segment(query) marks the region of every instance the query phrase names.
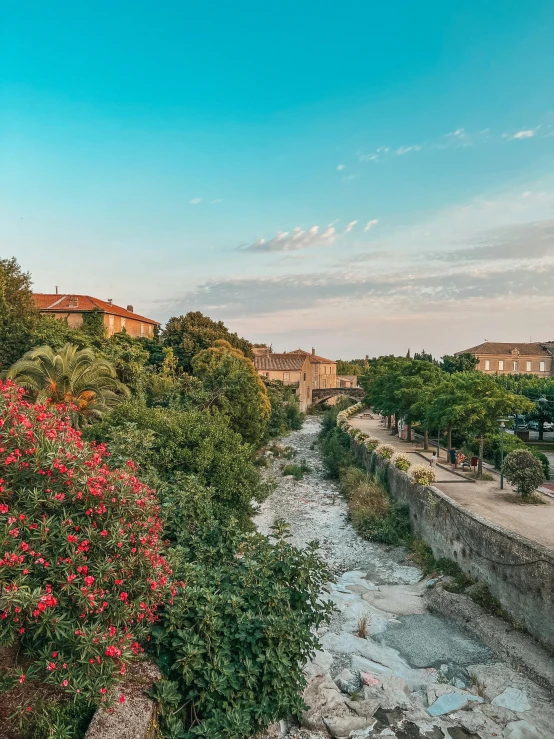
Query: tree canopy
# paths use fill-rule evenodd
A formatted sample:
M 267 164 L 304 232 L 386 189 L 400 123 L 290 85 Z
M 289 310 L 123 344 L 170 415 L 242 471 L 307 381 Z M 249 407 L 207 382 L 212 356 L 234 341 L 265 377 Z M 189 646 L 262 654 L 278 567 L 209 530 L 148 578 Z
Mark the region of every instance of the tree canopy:
M 0 259 L 0 371 L 5 370 L 25 353 L 30 347 L 32 333 L 39 320 L 39 314 L 34 305 L 32 296 L 30 275 L 22 271 L 15 258 Z

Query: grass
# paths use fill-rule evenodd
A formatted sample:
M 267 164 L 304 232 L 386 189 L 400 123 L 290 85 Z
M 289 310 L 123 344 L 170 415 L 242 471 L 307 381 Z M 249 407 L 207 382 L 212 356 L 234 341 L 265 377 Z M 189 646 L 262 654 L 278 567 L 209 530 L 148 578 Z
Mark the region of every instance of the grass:
M 309 472 L 310 470 L 309 466 L 306 464 L 305 460 L 302 460 L 300 465 L 296 464 L 287 464 L 282 467 L 282 472 L 283 476 L 293 476 L 297 481 L 302 479 L 305 473 Z
M 292 447 L 288 446 L 285 447 L 276 443 L 274 443 L 267 447 L 267 451 L 271 452 L 274 457 L 279 458 L 291 459 L 295 456 L 296 452 Z
M 368 634 L 368 620 L 366 616 L 362 616 L 358 622 L 356 635 L 360 638 L 366 639 Z

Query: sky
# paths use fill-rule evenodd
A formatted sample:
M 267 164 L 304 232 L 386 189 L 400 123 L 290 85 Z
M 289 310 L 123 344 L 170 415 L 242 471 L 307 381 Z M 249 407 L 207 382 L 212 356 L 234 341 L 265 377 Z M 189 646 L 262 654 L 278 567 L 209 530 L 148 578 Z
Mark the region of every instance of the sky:
M 319 354 L 343 359 L 426 349 L 438 357 L 488 341 L 554 340 L 554 8 L 552 0 L 393 1 L 353 0 L 283 0 L 279 3 L 97 0 L 93 3 L 20 1 L 0 10 L 0 258 L 14 256 L 32 276 L 35 291 L 90 294 L 160 320 L 198 309 L 255 342 L 270 343 L 276 351 L 315 347 Z

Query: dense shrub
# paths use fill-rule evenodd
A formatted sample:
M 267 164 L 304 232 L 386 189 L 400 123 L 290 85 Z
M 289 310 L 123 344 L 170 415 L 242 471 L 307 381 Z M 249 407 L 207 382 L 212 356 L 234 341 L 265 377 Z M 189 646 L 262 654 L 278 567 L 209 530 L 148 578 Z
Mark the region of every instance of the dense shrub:
M 410 475 L 414 483 L 422 485 L 429 485 L 436 480 L 436 471 L 429 465 L 418 464 L 412 467 L 410 471 Z
M 155 687 L 155 694 L 162 706 L 162 726 L 165 736 L 173 738 L 214 737 L 237 739 L 253 735 L 267 724 L 302 711 L 302 692 L 305 682 L 302 667 L 317 646 L 316 630 L 326 619 L 331 607 L 319 601 L 319 593 L 330 574 L 316 553 L 315 544 L 300 552 L 285 541 L 286 528 L 279 526 L 280 535 L 274 545 L 259 534 L 242 535 L 227 527 L 209 526 L 192 538 L 185 534 L 180 540 L 186 547 L 186 554 L 176 566 L 178 577 L 187 583 L 186 591 L 178 593 L 172 606 L 166 609 L 160 624 L 153 629 L 153 647 L 166 679 Z
M 528 450 L 515 450 L 508 455 L 505 460 L 503 469 L 507 480 L 513 485 L 517 493 L 525 498 L 532 494 L 536 489 L 544 480 L 544 473 L 539 460 L 534 457 Z
M 160 553 L 159 537 L 162 529 L 158 503 L 153 492 L 136 477 L 134 464 L 128 461 L 126 469 L 109 469 L 105 462 L 105 449 L 84 443 L 79 432 L 71 427 L 65 411 L 22 401 L 23 390 L 8 381 L 0 386 L 0 643 L 7 646 L 17 640 L 31 661 L 24 674 L 15 670 L 14 680 L 37 678 L 92 701 L 103 700 L 111 684 L 125 674 L 125 666 L 141 649 L 139 642 L 146 636 L 156 618 L 158 606 L 170 597 L 169 566 Z
M 395 446 L 388 444 L 382 444 L 376 447 L 376 453 L 380 456 L 385 459 L 391 459 L 395 452 Z
M 411 466 L 411 462 L 406 454 L 400 452 L 394 454 L 391 458 L 391 462 L 393 466 L 402 471 L 408 471 Z
M 273 438 L 282 436 L 291 430 L 297 430 L 301 428 L 304 415 L 300 412 L 297 398 L 293 389 L 279 381 L 272 381 L 266 380 L 265 382 L 271 406 L 271 412 L 266 432 L 267 438 Z
M 326 433 L 322 430 L 321 446 L 321 450 L 324 466 L 329 477 L 338 479 L 341 468 L 352 464 L 354 460 L 353 455 L 350 449 L 350 439 L 348 435 L 342 431 L 339 427 L 336 426 Z
M 548 478 L 550 469 L 549 460 L 544 454 L 537 449 L 530 447 L 523 441 L 513 434 L 504 433 L 504 459 L 511 452 L 515 450 L 526 450 L 539 460 L 543 468 L 545 477 Z M 500 433 L 491 435 L 485 439 L 484 448 L 484 459 L 494 464 L 497 469 L 500 469 L 502 456 L 501 445 L 501 435 Z M 477 454 L 479 444 L 478 440 L 470 440 L 466 445 L 468 452 L 472 455 Z

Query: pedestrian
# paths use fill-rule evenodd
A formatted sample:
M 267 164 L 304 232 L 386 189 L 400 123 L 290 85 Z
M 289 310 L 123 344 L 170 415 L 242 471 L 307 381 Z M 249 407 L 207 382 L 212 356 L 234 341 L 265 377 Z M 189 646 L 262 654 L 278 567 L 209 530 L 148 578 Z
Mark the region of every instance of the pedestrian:
M 449 451 L 449 455 L 450 461 L 452 468 L 452 470 L 454 470 L 456 466 L 456 458 L 457 454 L 455 449 L 450 449 Z
M 431 468 L 435 468 L 438 460 L 436 451 L 433 451 L 433 453 L 429 461 Z

